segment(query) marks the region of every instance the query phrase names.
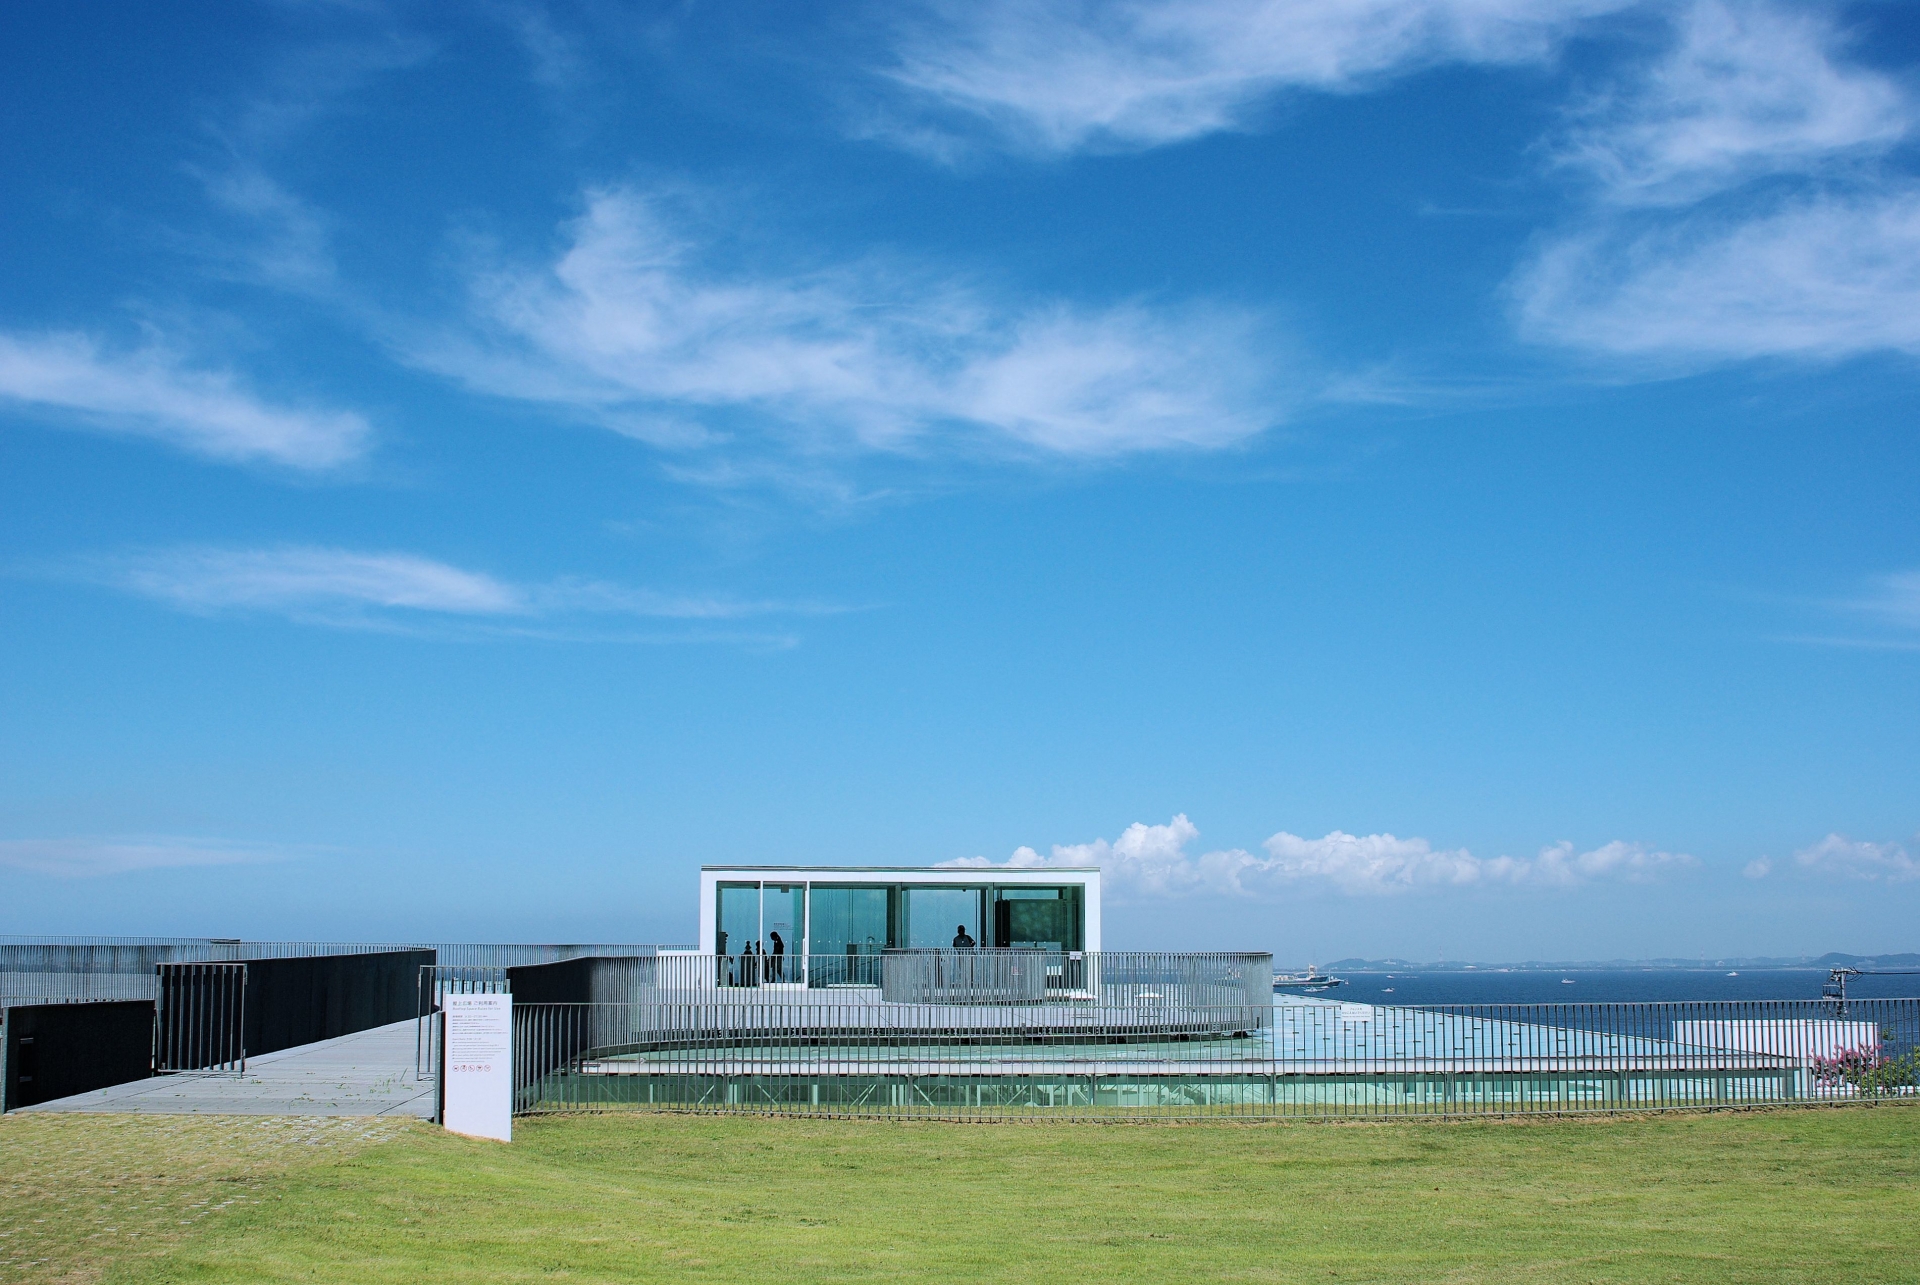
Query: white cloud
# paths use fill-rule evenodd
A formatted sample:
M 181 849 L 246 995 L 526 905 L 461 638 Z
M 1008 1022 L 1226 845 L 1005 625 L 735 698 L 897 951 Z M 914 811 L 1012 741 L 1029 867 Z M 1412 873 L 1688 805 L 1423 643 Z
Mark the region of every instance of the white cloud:
M 1511 64 L 1544 60 L 1583 18 L 1627 7 L 1626 0 L 1344 0 L 1340 3 L 1305 3 L 1297 0 L 990 0 L 942 6 L 928 19 L 906 24 L 896 64 L 884 73 L 921 99 L 990 125 L 1017 146 L 1041 152 L 1064 152 L 1088 146 L 1150 147 L 1241 126 L 1262 100 L 1287 89 L 1355 93 L 1392 76 L 1447 62 Z M 908 145 L 938 149 L 942 136 L 924 126 L 883 130 Z
M 786 450 L 918 450 L 938 435 L 1016 450 L 1082 457 L 1177 447 L 1220 447 L 1254 436 L 1281 417 L 1275 345 L 1262 342 L 1258 318 L 1209 306 L 1080 308 L 1059 302 L 1004 308 L 970 289 L 861 263 L 808 271 L 749 271 L 737 247 L 724 256 L 664 213 L 665 199 L 615 189 L 591 194 L 585 214 L 568 228 L 565 251 L 549 266 L 485 271 L 473 282 L 479 337 L 420 344 L 411 358 L 489 393 L 562 406 L 668 448 L 741 447 L 739 435 L 764 428 Z
M 1875 592 L 1865 599 L 1851 605 L 1895 625 L 1910 629 L 1920 629 L 1920 571 L 1907 571 L 1881 577 L 1875 586 Z
M 1610 229 L 1548 243 L 1519 273 L 1512 287 L 1521 329 L 1527 338 L 1636 358 L 1736 360 L 1763 357 L 1834 359 L 1881 350 L 1920 354 L 1920 189 L 1904 187 L 1873 195 L 1807 197 L 1752 217 L 1697 216 L 1635 235 Z
M 1831 614 L 1847 618 L 1853 626 L 1846 633 L 1786 635 L 1781 640 L 1811 645 L 1862 650 L 1904 651 L 1920 650 L 1920 571 L 1906 571 L 1870 578 L 1865 592 L 1854 597 L 1829 599 L 1816 604 Z M 1867 621 L 1881 628 L 1862 631 L 1856 626 Z
M 1046 857 L 1030 847 L 1021 847 L 1003 864 L 1018 868 L 1046 866 L 1100 866 L 1109 888 L 1122 895 L 1161 896 L 1208 890 L 1208 879 L 1219 879 L 1222 858 L 1228 861 L 1245 853 L 1212 853 L 1197 859 L 1189 856 L 1184 849 L 1200 832 L 1183 813 L 1166 825 L 1131 824 L 1114 843 L 1100 838 L 1090 843 L 1054 846 Z M 989 866 L 995 864 L 980 856 L 948 863 L 957 866 Z
M 1280 882 L 1323 881 L 1347 893 L 1370 894 L 1449 886 L 1463 886 L 1506 877 L 1513 867 L 1509 858 L 1495 859 L 1502 864 L 1493 868 L 1464 849 L 1436 850 L 1423 838 L 1402 839 L 1390 834 L 1356 835 L 1335 831 L 1317 840 L 1282 832 L 1273 835 L 1262 845 L 1268 854 L 1264 871 Z
M 1743 877 L 1756 880 L 1765 878 L 1771 873 L 1772 863 L 1770 859 L 1763 856 L 1747 863 L 1742 870 Z
M 285 547 L 258 550 L 195 548 L 140 554 L 109 564 L 112 578 L 129 590 L 192 611 L 244 609 L 291 614 L 379 608 L 471 615 L 519 614 L 529 609 L 522 592 L 493 578 L 415 555 L 396 553 L 362 553 L 330 548 Z
M 576 577 L 522 585 L 410 553 L 357 551 L 312 546 L 284 546 L 262 549 L 192 547 L 147 551 L 72 564 L 70 573 L 195 613 L 265 613 L 313 624 L 365 628 L 406 628 L 436 620 L 492 621 L 515 632 L 536 632 L 541 625 L 613 617 L 707 623 L 770 615 L 819 615 L 841 610 L 829 604 L 742 599 L 719 595 L 679 595 Z
M 1876 351 L 1920 352 L 1920 187 L 1886 168 L 1882 157 L 1909 136 L 1915 114 L 1909 95 L 1892 78 L 1844 60 L 1842 38 L 1831 19 L 1814 10 L 1702 0 L 1680 11 L 1674 46 L 1643 75 L 1602 100 L 1558 149 L 1558 160 L 1587 170 L 1599 181 L 1601 201 L 1587 225 L 1544 238 L 1508 283 L 1519 330 L 1527 339 L 1678 368 L 1758 358 L 1833 360 Z
M 1884 152 L 1905 138 L 1914 116 L 1904 90 L 1886 75 L 1838 61 L 1841 38 L 1826 14 L 1762 4 L 1731 5 L 1707 0 L 1692 5 L 1679 17 L 1677 43 L 1633 85 L 1597 103 L 1562 149 L 1561 160 L 1591 171 L 1611 200 L 1631 204 L 1684 204 L 1762 175 L 1809 171 Z
M 1336 831 L 1320 839 L 1306 839 L 1281 831 L 1263 844 L 1270 857 L 1260 872 L 1282 881 L 1324 881 L 1349 894 L 1386 894 L 1435 887 L 1501 884 L 1569 887 L 1602 880 L 1647 882 L 1670 870 L 1692 864 L 1692 857 L 1616 840 L 1586 852 L 1576 852 L 1573 844 L 1564 841 L 1542 848 L 1533 858 L 1477 857 L 1465 849 L 1436 850 L 1423 838 L 1400 839 L 1390 834 L 1355 836 Z
M 485 6 L 480 12 L 506 26 L 517 36 L 528 59 L 533 80 L 547 89 L 558 91 L 576 91 L 594 81 L 593 62 L 585 41 L 556 24 L 553 14 L 535 5 Z
M 1920 879 L 1920 862 L 1900 843 L 1858 842 L 1834 832 L 1814 845 L 1796 852 L 1795 861 L 1801 868 L 1817 874 L 1892 883 Z
M 210 258 L 230 264 L 241 276 L 293 291 L 324 292 L 334 287 L 337 269 L 332 250 L 330 220 L 311 204 L 290 191 L 257 166 L 238 163 L 223 171 L 201 176 L 209 197 L 217 207 L 235 218 L 241 230 L 193 243 Z
M 0 866 L 62 877 L 86 877 L 156 869 L 250 864 L 287 859 L 291 850 L 192 838 L 147 837 L 124 839 L 77 838 L 26 840 L 0 840 Z
M 1672 40 L 1651 61 L 1575 112 L 1573 125 L 1548 149 L 1558 168 L 1581 170 L 1596 182 L 1599 199 L 1583 225 L 1544 238 L 1508 284 L 1519 330 L 1530 340 L 1675 367 L 1765 357 L 1825 359 L 1920 348 L 1920 197 L 1904 179 L 1888 179 L 1880 163 L 1912 134 L 1915 109 L 1902 83 L 1849 57 L 1846 33 L 1819 8 L 1697 0 L 1669 6 Z M 1035 4 L 1010 1 L 936 9 L 937 18 L 906 25 L 893 78 L 919 95 L 1034 151 L 1150 146 L 1244 125 L 1258 104 L 1285 89 L 1359 93 L 1395 75 L 1442 63 L 1505 64 L 1543 60 L 1590 18 L 1639 6 L 1609 1 L 1528 3 L 1517 0 L 1371 0 L 1315 5 L 1282 0 L 1052 0 Z M 901 138 L 940 141 L 936 126 L 903 127 Z M 1783 182 L 1747 192 L 1760 178 Z
M 48 333 L 36 335 L 0 335 L 0 398 L 70 422 L 106 431 L 151 437 L 192 452 L 222 460 L 261 461 L 312 471 L 337 467 L 358 457 L 364 451 L 370 428 L 359 414 L 273 405 L 248 392 L 231 372 L 190 368 L 165 349 L 154 347 L 132 352 L 110 353 L 86 334 Z
M 1054 846 L 1048 855 L 1022 846 L 1003 865 L 1015 867 L 1099 865 L 1110 889 L 1121 899 L 1189 895 L 1276 897 L 1289 888 L 1322 886 L 1352 895 L 1377 895 L 1487 885 L 1571 887 L 1604 880 L 1648 882 L 1667 872 L 1694 864 L 1693 857 L 1618 841 L 1578 854 L 1570 842 L 1547 846 L 1533 858 L 1477 857 L 1464 849 L 1435 849 L 1426 839 L 1380 834 L 1358 836 L 1337 831 L 1315 840 L 1280 831 L 1264 842 L 1264 858 L 1240 849 L 1215 850 L 1193 857 L 1185 849 L 1200 833 L 1183 813 L 1164 826 L 1133 823 L 1117 840 Z M 977 856 L 946 864 L 986 868 L 996 863 Z

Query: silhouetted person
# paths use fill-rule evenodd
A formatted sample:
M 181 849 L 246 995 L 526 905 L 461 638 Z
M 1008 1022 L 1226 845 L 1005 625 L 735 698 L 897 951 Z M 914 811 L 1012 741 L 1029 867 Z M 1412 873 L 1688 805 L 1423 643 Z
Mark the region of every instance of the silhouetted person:
M 951 943 L 954 949 L 970 949 L 976 947 L 976 942 L 969 934 L 964 924 L 956 926 L 956 935 Z
M 784 961 L 785 945 L 779 933 L 776 931 L 768 933 L 772 948 L 771 953 L 772 957 L 768 977 L 768 981 L 782 981 L 784 977 Z

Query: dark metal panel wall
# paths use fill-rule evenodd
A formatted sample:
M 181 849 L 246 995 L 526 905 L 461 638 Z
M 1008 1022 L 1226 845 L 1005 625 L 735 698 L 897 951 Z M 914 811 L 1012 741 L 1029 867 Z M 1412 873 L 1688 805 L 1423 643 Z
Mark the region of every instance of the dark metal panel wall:
M 589 957 L 560 962 L 512 967 L 507 969 L 509 988 L 517 1003 L 584 1003 L 593 1001 L 593 981 L 597 960 Z
M 11 1110 L 150 1076 L 155 1009 L 151 1000 L 15 1006 L 5 1010 L 4 1069 L 5 1080 L 4 1109 Z
M 254 960 L 248 962 L 245 1009 L 246 1053 L 251 1057 L 416 1017 L 419 1001 L 419 969 L 437 962 L 434 950 L 408 950 L 391 952 Z

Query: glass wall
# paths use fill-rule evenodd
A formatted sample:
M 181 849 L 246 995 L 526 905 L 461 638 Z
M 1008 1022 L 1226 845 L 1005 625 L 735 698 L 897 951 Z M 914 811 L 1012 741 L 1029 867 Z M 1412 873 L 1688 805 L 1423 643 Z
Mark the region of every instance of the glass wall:
M 769 982 L 799 982 L 803 976 L 802 954 L 805 919 L 805 887 L 801 884 L 782 885 L 764 884 L 761 902 L 763 980 Z
M 951 949 L 979 945 L 985 888 L 931 887 L 907 886 L 906 890 L 906 944 L 912 949 Z
M 892 926 L 894 889 L 886 886 L 814 886 L 812 890 L 812 915 L 810 927 L 810 981 L 816 986 L 879 985 L 879 955 L 896 940 Z
M 995 889 L 993 945 L 1004 947 L 1073 952 L 1082 948 L 1083 919 L 1080 886 L 1048 888 L 1028 887 Z
M 880 955 L 890 949 L 940 950 L 1003 947 L 1068 952 L 1084 949 L 1084 890 L 1080 885 L 1034 886 L 878 884 L 818 884 L 809 891 L 804 883 L 733 882 L 717 884 L 719 984 L 743 986 L 803 982 L 816 986 L 879 986 Z
M 720 983 L 728 985 L 757 985 L 761 983 L 799 981 L 804 976 L 801 961 L 805 920 L 805 889 L 803 884 L 722 883 L 717 886 L 717 953 L 722 956 Z
M 736 955 L 747 951 L 758 941 L 760 928 L 759 884 L 723 884 L 718 886 L 718 934 L 716 942 L 717 954 Z

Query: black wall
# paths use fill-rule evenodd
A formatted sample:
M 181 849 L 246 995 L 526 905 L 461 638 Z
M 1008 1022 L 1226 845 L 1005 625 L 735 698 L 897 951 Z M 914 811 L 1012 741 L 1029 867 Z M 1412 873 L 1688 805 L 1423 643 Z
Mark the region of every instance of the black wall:
M 593 957 L 582 957 L 553 963 L 512 967 L 507 970 L 509 985 L 515 1004 L 558 1003 L 586 1003 L 592 1001 L 592 984 L 597 960 Z
M 636 1002 L 639 989 L 657 983 L 659 959 L 652 957 L 614 956 L 588 956 L 554 963 L 511 967 L 506 970 L 515 1004 L 564 1003 L 625 1004 Z
M 585 1005 L 592 1001 L 596 969 L 602 961 L 593 956 L 551 963 L 513 967 L 506 970 L 514 1007 L 515 1086 L 536 1085 L 550 1072 L 573 1061 L 591 1047 L 592 1012 L 584 1008 L 544 1009 L 534 1005 Z
M 389 952 L 248 960 L 244 1008 L 245 1050 L 251 1057 L 416 1017 L 419 1005 L 419 968 L 437 962 L 433 950 Z
M 151 1076 L 154 1006 L 151 1001 L 110 1001 L 22 1006 L 5 1009 L 4 1074 L 4 1109 L 8 1111 Z

